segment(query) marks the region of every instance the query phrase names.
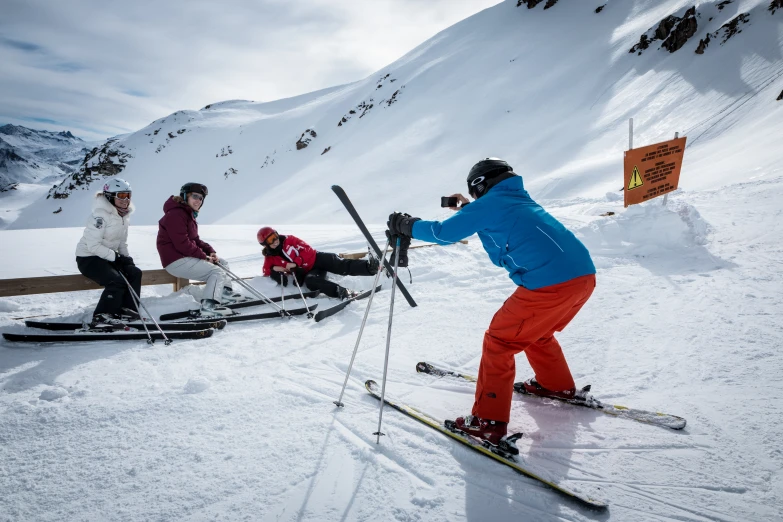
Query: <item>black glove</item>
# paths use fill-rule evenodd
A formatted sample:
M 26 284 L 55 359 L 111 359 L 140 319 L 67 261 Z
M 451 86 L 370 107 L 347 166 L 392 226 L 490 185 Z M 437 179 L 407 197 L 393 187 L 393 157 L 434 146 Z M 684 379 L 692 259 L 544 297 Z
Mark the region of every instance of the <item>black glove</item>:
M 284 288 L 288 283 L 288 279 L 283 272 L 275 271 L 273 270 L 270 275 L 271 278 L 279 284 L 281 284 Z
M 412 240 L 408 237 L 400 236 L 399 259 L 398 267 L 403 268 L 408 266 L 408 250 Z M 393 252 L 389 259 L 390 266 L 394 266 L 395 261 L 394 258 L 394 250 L 396 247 L 396 241 L 388 229 L 385 234 L 390 241 L 390 246 L 393 250 Z
M 412 229 L 415 222 L 420 220 L 420 218 L 411 217 L 408 213 L 404 213 L 395 212 L 390 215 L 387 224 L 388 229 L 392 235 L 397 236 L 412 238 Z
M 291 274 L 295 277 L 297 282 L 300 286 L 304 284 L 304 280 L 307 274 L 305 270 L 306 269 L 300 268 L 302 267 L 297 267 L 291 270 Z
M 115 259 L 115 265 L 119 268 L 135 265 L 133 258 L 129 256 L 125 256 L 117 253 Z

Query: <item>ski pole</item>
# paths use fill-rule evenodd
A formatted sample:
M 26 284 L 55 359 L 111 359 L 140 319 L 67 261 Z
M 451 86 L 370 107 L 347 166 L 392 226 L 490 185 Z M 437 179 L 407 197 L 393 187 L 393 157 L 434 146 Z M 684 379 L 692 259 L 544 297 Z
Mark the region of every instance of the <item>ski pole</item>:
M 381 428 L 383 409 L 385 402 L 385 390 L 387 378 L 387 373 L 389 356 L 393 314 L 395 293 L 398 276 L 400 245 L 401 241 L 399 236 L 396 237 L 396 245 L 394 251 L 395 258 L 392 291 L 390 301 L 390 307 L 386 346 L 380 404 L 379 414 L 378 431 L 374 433 L 377 437 L 376 445 L 380 443 L 380 436 L 383 435 Z
M 262 293 L 257 290 L 240 278 L 219 261 L 218 261 L 217 265 L 227 273 L 232 279 L 234 281 L 260 299 L 266 302 L 266 304 L 271 304 L 279 312 L 281 316 L 286 316 L 290 317 L 290 314 L 283 309 Z
M 385 254 L 390 244 L 391 239 L 388 240 L 383 251 L 383 257 L 380 261 L 378 272 L 376 272 L 375 278 L 363 319 L 348 368 L 346 374 L 345 380 L 338 400 L 333 402 L 337 407 L 344 407 L 342 400 L 357 352 L 374 296 L 377 288 L 381 273 L 384 271 L 383 266 L 385 259 Z
M 140 312 L 139 306 L 135 296 L 133 290 L 131 286 L 125 277 L 120 270 L 117 270 L 122 276 L 131 292 L 132 300 L 136 309 L 137 314 L 138 314 L 143 327 L 146 333 L 148 338 L 147 342 L 151 345 L 154 344 L 154 340 L 151 335 L 145 321 Z
M 281 291 L 281 305 L 284 311 L 286 307 L 284 297 L 285 285 L 282 284 L 282 278 L 281 281 L 281 285 L 280 283 Z M 281 277 L 285 277 L 285 276 L 281 274 Z
M 145 305 L 141 302 L 140 298 L 120 269 L 118 272 L 126 283 L 132 296 L 141 320 L 147 333 L 149 338 L 148 341 L 151 344 L 155 343 L 151 336 L 142 316 L 140 308 L 143 309 L 150 318 L 164 339 L 164 344 L 167 346 L 173 342 L 166 335 L 152 314 L 147 310 Z
M 314 315 L 310 310 L 302 291 L 300 284 L 298 282 L 296 275 L 292 273 L 292 278 L 294 281 L 299 291 L 301 297 L 303 301 L 305 307 L 307 311 L 307 317 L 313 319 Z

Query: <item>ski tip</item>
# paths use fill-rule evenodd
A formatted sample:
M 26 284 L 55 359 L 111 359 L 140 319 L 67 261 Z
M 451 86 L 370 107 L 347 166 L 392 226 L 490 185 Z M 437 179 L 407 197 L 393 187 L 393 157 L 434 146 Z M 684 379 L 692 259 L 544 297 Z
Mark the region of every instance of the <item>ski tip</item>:
M 371 392 L 371 393 L 376 391 L 378 387 L 378 385 L 375 381 L 370 379 L 365 382 L 365 386 L 367 390 Z

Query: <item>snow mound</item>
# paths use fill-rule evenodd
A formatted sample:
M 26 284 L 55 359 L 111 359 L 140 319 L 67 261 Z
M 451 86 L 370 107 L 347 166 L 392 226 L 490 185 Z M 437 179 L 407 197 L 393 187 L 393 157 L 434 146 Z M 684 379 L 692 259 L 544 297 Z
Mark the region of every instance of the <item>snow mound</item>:
M 0 300 L 0 313 L 15 312 L 20 309 L 20 305 L 14 301 L 8 300 Z
M 44 390 L 40 395 L 38 400 L 50 401 L 54 401 L 62 398 L 68 396 L 68 391 L 63 388 L 59 387 L 51 387 Z
M 651 204 L 635 205 L 618 214 L 596 221 L 579 231 L 583 241 L 593 255 L 606 256 L 648 256 L 668 254 L 706 244 L 710 226 L 693 206 L 683 202 L 670 202 L 668 206 L 662 206 L 659 200 Z
M 207 390 L 211 387 L 211 382 L 206 378 L 201 376 L 197 376 L 190 379 L 189 380 L 184 387 L 184 392 L 187 394 L 197 394 Z

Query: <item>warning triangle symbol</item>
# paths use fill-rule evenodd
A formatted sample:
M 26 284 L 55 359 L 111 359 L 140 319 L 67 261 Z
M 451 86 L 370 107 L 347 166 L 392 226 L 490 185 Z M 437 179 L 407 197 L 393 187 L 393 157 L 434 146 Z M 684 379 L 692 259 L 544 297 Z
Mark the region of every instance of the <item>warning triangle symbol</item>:
M 643 186 L 643 181 L 637 166 L 634 166 L 633 172 L 628 186 L 627 190 L 631 190 Z

